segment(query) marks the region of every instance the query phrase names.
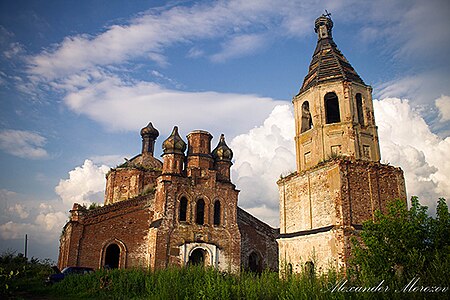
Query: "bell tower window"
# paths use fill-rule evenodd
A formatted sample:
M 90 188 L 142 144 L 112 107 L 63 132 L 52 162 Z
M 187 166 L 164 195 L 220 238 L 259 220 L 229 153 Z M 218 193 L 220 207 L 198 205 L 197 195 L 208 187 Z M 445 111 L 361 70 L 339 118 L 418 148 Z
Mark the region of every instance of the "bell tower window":
M 340 116 L 339 103 L 337 95 L 333 92 L 330 92 L 326 94 L 324 98 L 325 106 L 326 124 L 338 123 L 342 120 L 340 120 Z
M 357 111 L 358 119 L 358 123 L 362 126 L 364 126 L 364 117 L 363 106 L 362 97 L 360 93 L 357 93 L 355 98 L 356 98 Z
M 312 125 L 312 120 L 308 101 L 305 101 L 302 105 L 302 110 L 301 129 L 301 133 L 305 132 L 312 128 L 313 124 Z

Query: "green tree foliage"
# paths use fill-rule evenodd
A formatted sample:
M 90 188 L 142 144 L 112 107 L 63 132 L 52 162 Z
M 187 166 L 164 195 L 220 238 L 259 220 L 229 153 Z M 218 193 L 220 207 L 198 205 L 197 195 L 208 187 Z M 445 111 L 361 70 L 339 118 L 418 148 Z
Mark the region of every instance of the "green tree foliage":
M 373 220 L 368 221 L 363 224 L 363 229 L 359 237 L 353 239 L 353 245 L 351 265 L 349 272 L 350 277 L 357 281 L 366 283 L 370 282 L 374 283 L 384 279 L 391 282 L 400 284 L 419 276 L 423 282 L 439 284 L 449 283 L 450 273 L 450 215 L 444 198 L 439 199 L 435 219 L 427 214 L 428 208 L 420 204 L 417 197 L 411 197 L 411 207 L 409 211 L 404 201 L 397 200 L 389 203 L 385 214 L 377 211 Z
M 22 253 L 16 254 L 12 251 L 8 251 L 0 254 L 0 299 L 3 297 L 9 297 L 15 292 L 22 289 L 25 286 L 37 285 L 42 285 L 46 276 L 53 272 L 50 266 L 51 262 L 50 260 L 40 260 L 35 258 L 27 259 Z

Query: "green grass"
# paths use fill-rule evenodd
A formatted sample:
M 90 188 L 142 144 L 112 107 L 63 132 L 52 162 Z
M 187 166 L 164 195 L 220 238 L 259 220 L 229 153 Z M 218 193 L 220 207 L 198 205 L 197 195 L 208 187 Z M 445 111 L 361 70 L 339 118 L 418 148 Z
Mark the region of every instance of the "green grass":
M 271 272 L 264 272 L 260 275 L 244 272 L 239 275 L 225 274 L 213 269 L 206 269 L 195 267 L 188 268 L 172 268 L 150 272 L 138 269 L 99 271 L 92 274 L 80 276 L 71 276 L 47 289 L 49 299 L 203 299 L 318 299 L 444 299 L 449 293 L 432 294 L 428 293 L 358 293 L 330 292 L 331 288 L 342 278 L 333 273 L 316 277 L 310 277 L 302 274 L 298 275 L 292 275 L 285 279 L 281 279 L 277 273 Z

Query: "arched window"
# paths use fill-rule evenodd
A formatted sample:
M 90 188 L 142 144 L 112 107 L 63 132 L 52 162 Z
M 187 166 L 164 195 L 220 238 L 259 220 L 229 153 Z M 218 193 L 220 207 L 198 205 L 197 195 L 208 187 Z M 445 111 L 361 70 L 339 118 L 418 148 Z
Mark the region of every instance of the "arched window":
M 324 96 L 325 106 L 326 124 L 338 123 L 342 120 L 340 120 L 340 116 L 339 103 L 337 95 L 333 92 L 329 92 Z
M 305 101 L 302 105 L 302 110 L 301 129 L 301 133 L 305 132 L 310 129 L 311 129 L 313 125 L 312 123 L 312 119 L 309 106 L 309 102 L 307 101 Z
M 363 108 L 362 97 L 360 93 L 357 93 L 356 96 L 357 113 L 358 117 L 358 121 L 361 126 L 363 126 L 365 125 L 364 120 L 364 113 Z
M 120 247 L 116 244 L 111 244 L 106 248 L 105 259 L 105 267 L 112 268 L 117 268 L 119 267 L 120 253 Z
M 197 202 L 196 209 L 196 223 L 200 225 L 203 225 L 204 223 L 204 215 L 205 203 L 203 199 L 199 199 Z
M 221 219 L 221 211 L 220 202 L 218 199 L 214 204 L 214 215 L 213 224 L 216 225 L 220 225 Z
M 180 200 L 179 215 L 179 221 L 186 221 L 187 219 L 187 199 L 184 197 L 183 196 Z

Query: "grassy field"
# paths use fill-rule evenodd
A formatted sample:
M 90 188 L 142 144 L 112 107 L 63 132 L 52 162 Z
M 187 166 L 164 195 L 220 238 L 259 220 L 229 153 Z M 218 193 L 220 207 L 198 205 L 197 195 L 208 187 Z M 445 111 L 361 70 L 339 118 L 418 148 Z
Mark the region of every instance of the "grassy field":
M 196 267 L 189 268 L 177 268 L 148 272 L 140 269 L 116 270 L 100 270 L 92 274 L 80 276 L 71 276 L 52 286 L 47 287 L 40 281 L 35 278 L 27 282 L 23 280 L 20 286 L 8 297 L 15 299 L 293 299 L 448 299 L 449 293 L 399 292 L 390 291 L 386 292 L 348 292 L 333 290 L 336 286 L 341 286 L 343 279 L 332 273 L 318 277 L 312 277 L 304 275 L 294 275 L 281 280 L 277 272 L 264 272 L 259 275 L 244 272 L 239 275 L 224 274 L 213 269 L 207 269 Z M 347 283 L 347 288 L 352 285 Z

